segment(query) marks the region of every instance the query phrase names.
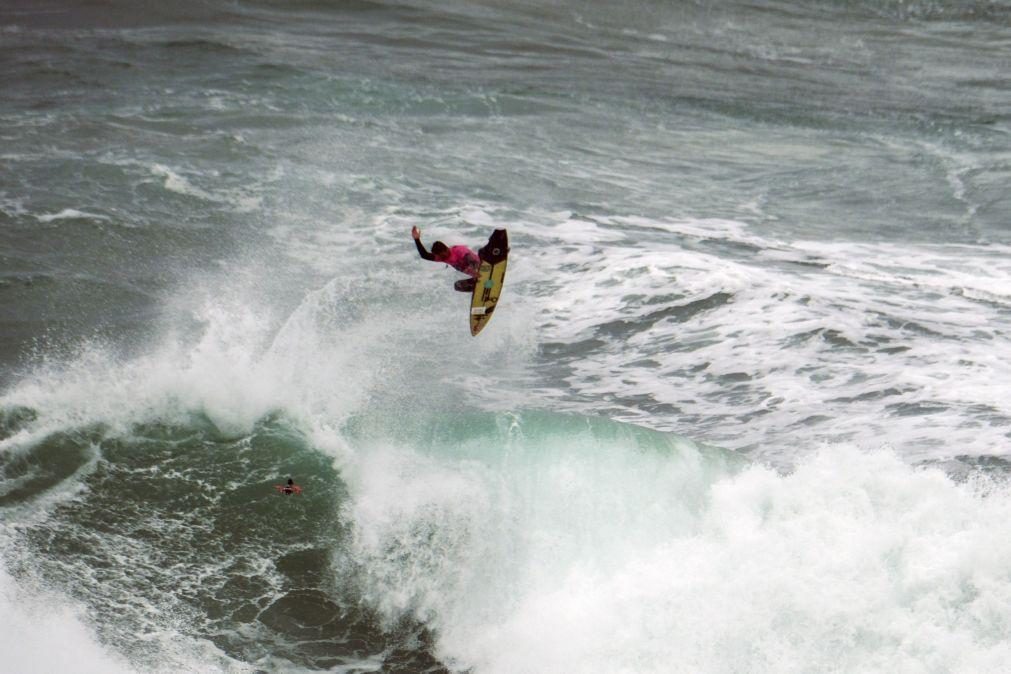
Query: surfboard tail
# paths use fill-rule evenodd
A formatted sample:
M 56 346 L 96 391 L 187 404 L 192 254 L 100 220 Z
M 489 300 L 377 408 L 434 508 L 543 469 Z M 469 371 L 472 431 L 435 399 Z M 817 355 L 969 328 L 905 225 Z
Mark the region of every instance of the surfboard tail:
M 507 258 L 509 250 L 507 231 L 504 229 L 495 229 L 491 235 L 487 244 L 478 251 L 479 256 L 481 260 L 486 261 L 493 265 L 503 261 Z

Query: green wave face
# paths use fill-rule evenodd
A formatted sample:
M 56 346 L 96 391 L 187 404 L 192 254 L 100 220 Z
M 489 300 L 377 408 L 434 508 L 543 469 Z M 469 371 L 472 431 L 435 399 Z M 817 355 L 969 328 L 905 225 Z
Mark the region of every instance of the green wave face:
M 6 488 L 0 499 L 0 515 L 10 522 L 33 510 L 40 516 L 19 531 L 20 554 L 13 566 L 91 607 L 116 606 L 117 611 L 93 611 L 101 638 L 131 644 L 125 651 L 132 662 L 153 665 L 165 656 L 165 643 L 128 639 L 130 633 L 165 630 L 216 643 L 221 667 L 233 659 L 246 662 L 272 657 L 310 667 L 331 667 L 347 662 L 401 661 L 417 667 L 432 665 L 433 641 L 463 604 L 503 615 L 535 566 L 556 558 L 560 574 L 589 553 L 603 559 L 638 539 L 643 545 L 658 536 L 681 535 L 696 525 L 710 484 L 741 464 L 735 455 L 673 435 L 600 418 L 527 411 L 425 415 L 362 414 L 335 429 L 339 450 L 321 428 L 307 428 L 281 412 L 266 416 L 240 438 L 222 432 L 200 412 L 169 423 L 153 420 L 118 429 L 98 423 L 55 431 L 5 455 L 0 467 Z M 4 415 L 5 440 L 31 431 L 40 414 L 20 408 Z M 273 488 L 291 476 L 305 489 L 301 496 L 284 497 Z

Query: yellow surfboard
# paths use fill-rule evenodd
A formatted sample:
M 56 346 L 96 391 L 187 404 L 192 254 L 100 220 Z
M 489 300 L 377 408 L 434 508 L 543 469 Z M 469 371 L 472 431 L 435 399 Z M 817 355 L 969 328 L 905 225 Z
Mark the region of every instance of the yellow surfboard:
M 496 308 L 503 286 L 509 249 L 506 230 L 498 229 L 493 232 L 486 246 L 478 250 L 481 263 L 472 296 L 470 314 L 470 329 L 473 336 L 477 336 L 491 318 Z

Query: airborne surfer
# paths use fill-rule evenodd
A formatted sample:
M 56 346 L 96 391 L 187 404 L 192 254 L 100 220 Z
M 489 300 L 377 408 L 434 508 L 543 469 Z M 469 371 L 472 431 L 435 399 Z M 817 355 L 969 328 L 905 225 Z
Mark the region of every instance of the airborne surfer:
M 430 253 L 420 241 L 420 230 L 415 226 L 410 230 L 419 254 L 422 259 L 444 263 L 469 276 L 471 278 L 455 281 L 454 289 L 461 292 L 472 292 L 476 284 L 476 280 L 479 274 L 480 260 L 479 255 L 466 246 L 460 245 L 450 247 L 440 241 L 434 241 Z

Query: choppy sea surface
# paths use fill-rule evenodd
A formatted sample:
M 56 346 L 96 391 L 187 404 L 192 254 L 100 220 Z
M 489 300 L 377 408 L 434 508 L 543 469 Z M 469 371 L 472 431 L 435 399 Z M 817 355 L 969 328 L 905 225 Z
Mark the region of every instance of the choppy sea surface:
M 868 1 L 185 0 L 5 0 L 0 14 L 0 670 L 96 672 L 461 672 L 505 674 L 700 672 L 1005 672 L 1011 657 L 1011 7 L 1003 1 Z M 424 241 L 480 246 L 494 228 L 508 228 L 512 249 L 503 300 L 485 332 L 472 339 L 455 271 L 418 259 L 409 231 L 420 226 Z M 273 487 L 293 477 L 304 494 L 284 498 Z

